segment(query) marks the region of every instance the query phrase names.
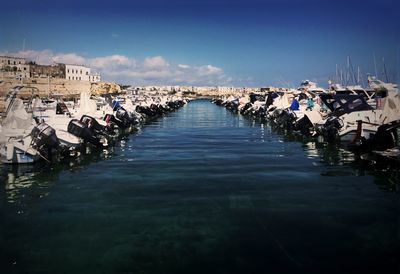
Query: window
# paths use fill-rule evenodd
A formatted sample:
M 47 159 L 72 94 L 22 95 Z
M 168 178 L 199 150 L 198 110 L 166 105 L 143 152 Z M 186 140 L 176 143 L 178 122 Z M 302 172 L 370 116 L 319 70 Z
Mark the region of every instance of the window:
M 26 71 L 26 67 L 24 67 L 24 71 Z
M 69 75 L 68 79 L 71 80 L 71 77 Z
M 68 68 L 67 72 L 69 73 L 70 71 Z
M 89 74 L 87 70 L 86 73 L 87 76 Z
M 82 74 L 82 70 L 80 70 L 80 74 Z
M 11 63 L 9 59 L 8 61 L 8 65 L 12 64 Z

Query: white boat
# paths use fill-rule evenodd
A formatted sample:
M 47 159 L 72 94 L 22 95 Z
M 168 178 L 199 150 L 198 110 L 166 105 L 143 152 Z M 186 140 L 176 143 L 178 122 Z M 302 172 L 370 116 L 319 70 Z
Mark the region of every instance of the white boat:
M 16 138 L 10 139 L 5 143 L 0 146 L 0 158 L 2 163 L 7 164 L 26 164 L 33 163 L 41 159 L 39 152 L 36 149 L 32 148 L 31 143 L 32 139 L 28 136 L 24 138 Z
M 344 142 L 352 142 L 357 136 L 368 139 L 377 131 L 378 127 L 384 124 L 392 122 L 400 119 L 400 94 L 395 85 L 387 83 L 374 79 L 375 89 L 384 88 L 386 96 L 378 99 L 377 109 L 368 104 L 364 96 L 360 95 L 322 95 L 324 103 L 332 112 L 333 116 L 319 123 L 317 127 L 328 140 L 339 139 Z M 362 124 L 362 128 L 358 127 L 360 121 Z

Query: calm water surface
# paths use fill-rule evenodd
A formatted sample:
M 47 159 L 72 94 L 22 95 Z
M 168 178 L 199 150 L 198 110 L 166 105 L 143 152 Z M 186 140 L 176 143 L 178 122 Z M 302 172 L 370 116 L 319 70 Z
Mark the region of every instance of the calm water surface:
M 1 273 L 399 273 L 400 206 L 398 188 L 399 173 L 395 171 L 372 171 L 354 164 L 352 155 L 335 147 L 298 140 L 275 132 L 268 125 L 245 119 L 207 101 L 196 101 L 147 125 L 138 132 L 120 141 L 112 151 L 97 153 L 51 167 L 47 166 L 1 167 L 0 216 L 0 243 Z

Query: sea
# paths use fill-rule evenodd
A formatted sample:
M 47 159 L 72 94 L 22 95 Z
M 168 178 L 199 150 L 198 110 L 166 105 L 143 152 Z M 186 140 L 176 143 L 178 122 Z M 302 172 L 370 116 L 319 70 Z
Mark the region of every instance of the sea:
M 195 100 L 180 109 L 148 122 L 135 132 L 118 140 L 112 148 L 52 164 L 0 166 L 0 273 L 7 273 L 213 273 L 400 273 L 400 172 L 398 168 L 361 161 L 339 145 L 325 143 L 277 130 L 267 122 L 251 119 L 229 111 L 206 100 Z

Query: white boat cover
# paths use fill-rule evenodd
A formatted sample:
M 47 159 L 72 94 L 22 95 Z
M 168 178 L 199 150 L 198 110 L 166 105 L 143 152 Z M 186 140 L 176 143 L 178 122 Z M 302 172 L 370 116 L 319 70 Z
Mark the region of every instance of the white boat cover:
M 24 107 L 23 101 L 19 98 L 15 98 L 11 107 L 7 115 L 4 119 L 2 123 L 2 129 L 4 132 L 11 129 L 16 130 L 14 129 L 19 129 L 23 130 L 27 129 L 31 127 L 33 123 L 33 119 L 31 115 L 27 113 Z

